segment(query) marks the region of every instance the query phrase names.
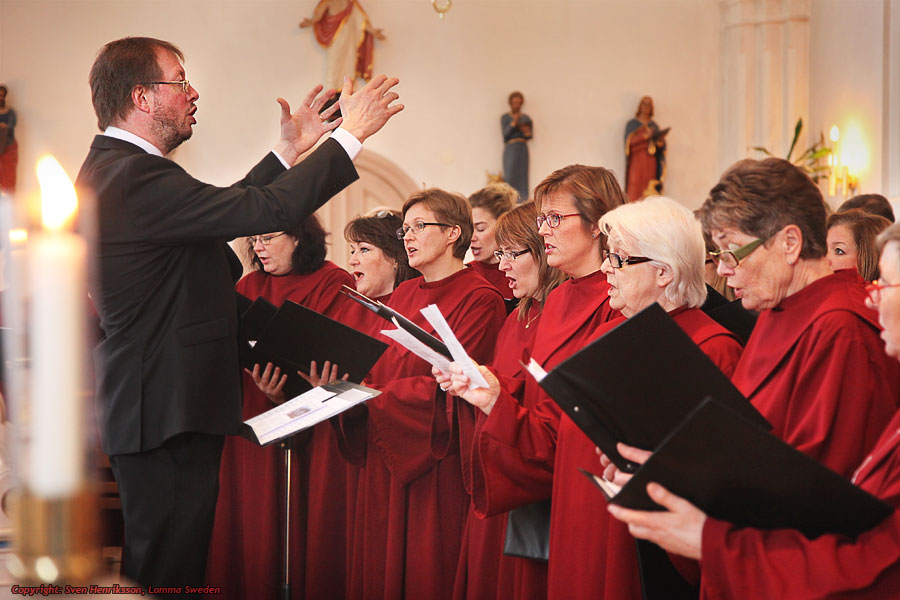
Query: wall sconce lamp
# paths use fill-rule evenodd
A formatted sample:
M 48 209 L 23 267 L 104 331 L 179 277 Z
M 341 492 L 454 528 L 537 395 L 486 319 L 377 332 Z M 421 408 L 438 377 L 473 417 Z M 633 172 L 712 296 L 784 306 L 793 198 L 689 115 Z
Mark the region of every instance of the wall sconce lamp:
M 830 131 L 830 138 L 833 144 L 831 152 L 828 159 L 829 169 L 829 195 L 833 197 L 837 195 L 839 185 L 841 197 L 855 196 L 858 192 L 859 186 L 859 181 L 857 176 L 849 172 L 849 168 L 846 164 L 842 164 L 839 144 L 840 134 L 838 127 L 835 124 Z

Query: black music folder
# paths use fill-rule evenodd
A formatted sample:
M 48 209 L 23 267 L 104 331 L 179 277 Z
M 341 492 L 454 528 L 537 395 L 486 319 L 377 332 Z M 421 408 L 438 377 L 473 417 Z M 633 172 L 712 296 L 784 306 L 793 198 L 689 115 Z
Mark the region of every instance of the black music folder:
M 384 343 L 333 319 L 290 301 L 285 301 L 259 332 L 254 344 L 251 337 L 242 342 L 242 360 L 245 367 L 252 369 L 255 363 L 263 367 L 270 361 L 289 377 L 285 387 L 285 396 L 291 397 L 311 388 L 297 373 L 298 370 L 308 374 L 310 362 L 315 359 L 320 369 L 326 359 L 338 365 L 341 374 L 348 373 L 350 382 L 360 383 L 388 346 Z M 260 324 L 266 320 L 267 302 L 263 301 L 256 315 L 250 314 L 257 302 L 247 310 L 242 320 L 242 327 L 255 335 Z
M 371 299 L 345 284 L 341 289 L 342 293 L 389 322 L 405 330 L 428 347 L 452 361 L 453 359 L 449 350 L 443 342 L 420 327 L 398 312 L 377 300 Z
M 656 482 L 697 506 L 710 516 L 743 527 L 766 529 L 788 528 L 798 530 L 811 539 L 830 532 L 852 537 L 875 526 L 894 511 L 892 506 L 859 488 L 846 479 L 753 424 L 715 400 L 708 397 L 672 433 L 617 493 L 596 475 L 589 475 L 614 504 L 641 510 L 662 510 L 646 494 L 646 483 Z
M 568 358 L 539 380 L 540 384 L 565 412 L 622 471 L 635 472 L 637 465 L 621 457 L 616 449 L 617 442 L 645 449 L 654 449 L 707 396 L 714 397 L 762 428 L 769 429 L 770 425 L 705 354 L 659 305 L 654 303 Z

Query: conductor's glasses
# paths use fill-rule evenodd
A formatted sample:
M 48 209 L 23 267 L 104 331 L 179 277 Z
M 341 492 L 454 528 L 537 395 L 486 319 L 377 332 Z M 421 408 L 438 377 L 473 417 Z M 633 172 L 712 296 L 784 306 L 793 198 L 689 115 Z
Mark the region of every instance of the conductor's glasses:
M 268 246 L 273 239 L 283 235 L 285 235 L 285 231 L 280 233 L 257 236 L 249 236 L 247 239 L 251 246 L 255 246 L 257 242 L 261 243 L 264 246 Z
M 139 82 L 143 85 L 156 85 L 160 84 L 175 85 L 179 85 L 182 87 L 183 93 L 187 94 L 190 87 L 190 80 L 181 80 L 179 81 L 161 81 Z

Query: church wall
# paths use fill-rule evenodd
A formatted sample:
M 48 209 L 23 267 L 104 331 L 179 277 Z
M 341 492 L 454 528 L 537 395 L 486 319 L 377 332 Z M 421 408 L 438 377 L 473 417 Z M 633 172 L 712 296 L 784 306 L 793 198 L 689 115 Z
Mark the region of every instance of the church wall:
M 646 2 L 599 0 L 456 0 L 442 22 L 427 0 L 364 0 L 363 5 L 376 27 L 384 28 L 388 40 L 376 43 L 375 70 L 399 76 L 405 111 L 366 146 L 404 168 L 414 181 L 468 194 L 485 183 L 485 171 L 500 171 L 502 146 L 498 120 L 513 88 L 525 92 L 525 110 L 535 120 L 535 139 L 530 143 L 532 187 L 554 169 L 575 162 L 604 165 L 623 175 L 622 131 L 643 93 L 654 96 L 659 125 L 671 127 L 667 192 L 694 208 L 718 176 L 718 8 L 715 0 L 653 0 Z M 36 190 L 32 167 L 41 153 L 53 152 L 74 177 L 96 129 L 87 86 L 88 72 L 96 51 L 104 42 L 126 35 L 147 35 L 172 40 L 186 53 L 186 73 L 200 93 L 194 139 L 176 151 L 174 158 L 196 177 L 222 185 L 237 179 L 273 144 L 278 135 L 275 97 L 282 95 L 295 103 L 324 75 L 325 56 L 309 31 L 296 28 L 301 19 L 312 14 L 314 1 L 100 0 L 1 0 L 0 11 L 0 79 L 11 85 L 10 101 L 20 116 L 20 193 Z

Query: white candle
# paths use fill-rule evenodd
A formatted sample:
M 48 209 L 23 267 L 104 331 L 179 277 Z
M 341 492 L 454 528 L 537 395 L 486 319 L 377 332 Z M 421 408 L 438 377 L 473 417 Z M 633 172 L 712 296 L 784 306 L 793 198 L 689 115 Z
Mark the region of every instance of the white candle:
M 43 497 L 62 497 L 74 493 L 81 485 L 84 471 L 83 376 L 86 244 L 80 237 L 65 229 L 77 210 L 74 188 L 60 165 L 50 156 L 38 162 L 38 176 L 41 185 L 43 230 L 29 241 L 28 271 L 32 292 L 30 312 L 30 379 L 29 450 L 25 475 L 26 486 L 36 495 Z

